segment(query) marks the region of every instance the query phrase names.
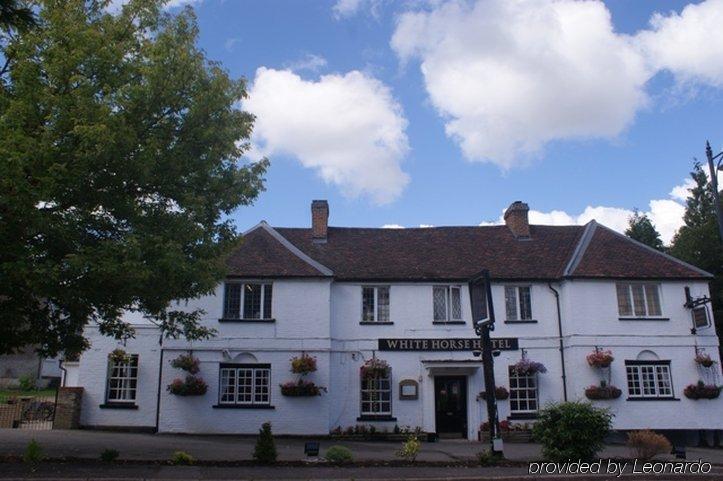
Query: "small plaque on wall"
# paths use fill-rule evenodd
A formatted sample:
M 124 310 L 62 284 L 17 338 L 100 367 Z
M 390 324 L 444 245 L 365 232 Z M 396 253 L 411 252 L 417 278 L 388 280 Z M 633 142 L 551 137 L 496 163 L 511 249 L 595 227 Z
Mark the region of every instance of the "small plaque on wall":
M 408 379 L 400 381 L 399 386 L 399 396 L 400 400 L 418 400 L 418 385 L 417 381 L 411 379 Z

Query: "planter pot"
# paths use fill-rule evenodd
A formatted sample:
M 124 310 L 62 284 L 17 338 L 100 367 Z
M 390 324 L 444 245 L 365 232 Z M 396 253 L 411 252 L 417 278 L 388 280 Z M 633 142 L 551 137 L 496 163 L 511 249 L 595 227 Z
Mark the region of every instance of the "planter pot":
M 282 395 L 290 397 L 311 397 L 320 396 L 326 388 L 317 386 L 311 382 L 306 382 L 300 381 L 296 384 L 286 384 L 280 385 Z
M 718 398 L 723 387 L 714 385 L 707 385 L 700 381 L 698 384 L 692 384 L 687 386 L 684 390 L 684 394 L 686 398 L 694 400 L 707 399 L 714 399 Z
M 620 389 L 614 386 L 591 386 L 585 389 L 585 395 L 588 399 L 595 400 L 601 400 L 616 399 L 620 397 L 622 393 Z

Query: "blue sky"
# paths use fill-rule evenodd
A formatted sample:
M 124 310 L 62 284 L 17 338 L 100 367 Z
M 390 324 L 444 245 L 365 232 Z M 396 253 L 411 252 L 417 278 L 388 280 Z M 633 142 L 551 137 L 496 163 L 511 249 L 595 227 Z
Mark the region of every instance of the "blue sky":
M 243 106 L 259 116 L 253 156 L 263 152 L 272 160 L 265 191 L 254 206 L 242 208 L 233 216 L 241 231 L 262 219 L 278 226 L 307 226 L 311 199 L 329 199 L 332 226 L 472 225 L 497 221 L 503 209 L 513 200 L 525 200 L 535 212 L 533 222 L 557 223 L 586 222 L 591 217 L 620 229 L 632 207 L 650 213 L 668 239 L 682 215 L 681 197 L 669 194 L 686 179 L 694 156 L 702 158 L 705 139 L 723 148 L 723 59 L 720 23 L 723 3 L 711 1 L 683 11 L 688 1 L 610 1 L 588 8 L 568 1 L 559 9 L 538 0 L 524 0 L 513 9 L 499 0 L 469 1 L 451 7 L 440 2 L 347 1 L 272 1 L 196 0 L 192 3 L 199 19 L 201 47 L 233 75 L 247 77 L 252 97 Z M 717 32 L 701 44 L 707 22 L 718 21 Z M 532 32 L 534 39 L 517 42 L 519 31 Z M 649 23 L 656 11 L 660 16 L 655 27 Z

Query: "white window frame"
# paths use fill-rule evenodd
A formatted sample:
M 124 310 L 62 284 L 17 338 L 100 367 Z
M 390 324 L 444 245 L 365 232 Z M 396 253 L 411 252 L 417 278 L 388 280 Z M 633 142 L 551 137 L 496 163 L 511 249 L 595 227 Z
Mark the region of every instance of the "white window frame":
M 223 319 L 248 320 L 268 320 L 273 319 L 273 305 L 268 306 L 271 312 L 266 312 L 265 306 L 266 302 L 266 286 L 269 286 L 271 290 L 271 297 L 273 303 L 273 283 L 260 281 L 226 281 L 224 285 L 223 306 Z M 248 285 L 257 285 L 261 286 L 261 296 L 260 303 L 262 314 L 260 318 L 244 317 L 244 310 L 246 287 Z M 228 297 L 229 293 L 228 290 L 230 285 L 240 285 L 239 310 L 237 315 L 233 316 L 227 311 Z
M 510 365 L 508 369 L 509 378 L 510 394 L 509 398 L 510 406 L 510 414 L 536 414 L 539 410 L 539 388 L 537 374 L 525 375 L 519 375 Z M 522 379 L 526 380 L 527 387 L 520 387 L 518 382 Z M 519 409 L 519 403 L 524 403 L 528 409 Z M 535 405 L 535 409 L 529 409 L 530 402 L 534 401 Z M 534 396 L 530 398 L 528 395 L 530 390 L 533 390 Z M 515 401 L 518 405 L 516 409 L 512 408 Z
M 119 362 L 109 359 L 107 376 L 106 395 L 106 403 L 127 403 L 132 404 L 136 402 L 138 388 L 139 358 L 138 354 L 130 354 L 130 362 Z M 119 381 L 118 387 L 112 387 L 113 381 Z M 117 369 L 119 374 L 115 375 Z M 120 393 L 121 397 L 117 397 Z M 129 395 L 122 395 L 126 393 Z
M 662 288 L 660 283 L 652 282 L 617 282 L 615 286 L 618 314 L 620 318 L 658 319 L 660 318 L 664 318 L 663 309 Z M 661 314 L 651 315 L 649 313 L 647 290 L 647 286 L 652 286 L 657 290 L 658 298 L 658 309 Z M 633 294 L 633 286 L 641 286 L 643 295 L 643 304 L 645 311 L 645 315 L 639 315 L 635 313 L 635 306 Z M 629 314 L 624 314 L 620 312 L 619 285 L 626 288 L 627 299 L 631 310 Z
M 360 410 L 361 416 L 392 416 L 392 402 L 393 398 L 392 391 L 392 378 L 391 369 L 388 369 L 386 377 L 360 378 Z M 388 400 L 381 400 L 381 395 L 386 392 L 388 395 Z M 386 389 L 379 386 L 384 380 L 388 384 Z M 388 403 L 388 409 L 382 411 L 382 407 Z M 372 397 L 365 401 L 365 394 Z M 365 383 L 374 383 L 371 386 L 365 385 Z M 371 407 L 371 411 L 368 407 L 365 411 L 365 405 Z M 379 410 L 374 410 L 374 406 L 378 406 Z
M 464 312 L 462 305 L 462 286 L 456 285 L 435 285 L 433 288 L 433 323 L 449 323 L 451 322 L 458 323 L 463 320 Z M 434 305 L 435 301 L 434 291 L 437 289 L 445 289 L 445 309 L 446 319 L 436 319 L 435 314 L 436 310 Z M 452 309 L 452 291 L 457 290 L 459 297 L 459 318 L 452 317 L 453 310 Z
M 632 399 L 670 399 L 674 398 L 674 394 L 670 361 L 626 361 L 626 378 L 628 390 L 628 397 Z
M 385 323 L 391 322 L 391 289 L 389 285 L 362 285 L 361 310 L 361 322 L 370 323 L 372 322 Z M 364 289 L 372 289 L 374 294 L 373 299 L 373 320 L 364 319 Z M 379 289 L 387 289 L 387 297 L 388 301 L 387 310 L 387 319 L 379 320 Z
M 506 320 L 511 321 L 526 321 L 535 320 L 532 311 L 532 286 L 528 284 L 521 284 L 519 285 L 505 285 L 505 302 Z M 520 293 L 520 289 L 528 289 L 529 293 L 530 307 L 529 305 L 530 318 L 521 318 L 520 314 L 522 311 L 522 306 Z M 515 316 L 510 316 L 507 308 L 507 295 L 508 289 L 514 290 L 515 300 Z
M 220 405 L 230 405 L 269 406 L 271 402 L 271 364 L 221 364 L 219 371 L 219 390 L 218 397 Z M 250 379 L 250 384 L 241 384 L 242 374 L 244 379 Z M 250 372 L 250 377 L 246 375 Z M 261 383 L 258 381 L 266 381 Z

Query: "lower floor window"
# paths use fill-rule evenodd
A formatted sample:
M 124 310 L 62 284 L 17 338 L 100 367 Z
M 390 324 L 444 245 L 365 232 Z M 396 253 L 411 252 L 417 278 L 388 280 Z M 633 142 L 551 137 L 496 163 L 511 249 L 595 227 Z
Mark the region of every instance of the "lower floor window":
M 383 376 L 378 375 L 374 377 L 362 377 L 361 382 L 361 415 L 391 415 L 391 382 L 390 375 Z
M 672 397 L 673 393 L 669 361 L 626 361 L 626 368 L 629 398 L 649 398 Z
M 512 367 L 509 368 L 510 404 L 510 413 L 535 413 L 538 409 L 538 399 L 537 378 L 537 374 L 527 375 L 520 374 Z
M 109 360 L 106 401 L 109 402 L 124 402 L 131 403 L 136 400 L 136 396 L 138 377 L 138 355 L 134 354 L 123 360 Z
M 253 405 L 270 403 L 270 365 L 266 364 L 238 365 L 228 364 L 222 364 L 220 370 L 220 381 L 219 404 Z

